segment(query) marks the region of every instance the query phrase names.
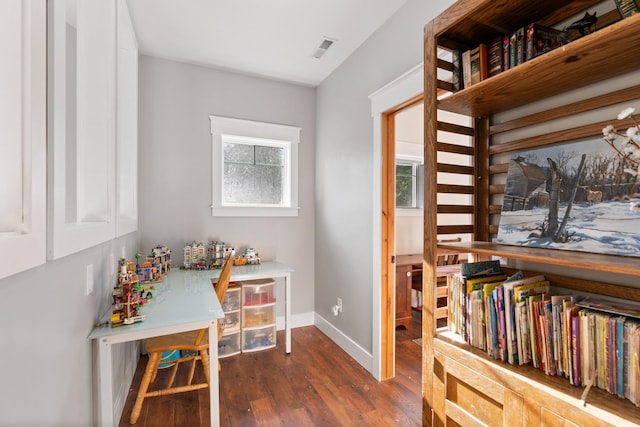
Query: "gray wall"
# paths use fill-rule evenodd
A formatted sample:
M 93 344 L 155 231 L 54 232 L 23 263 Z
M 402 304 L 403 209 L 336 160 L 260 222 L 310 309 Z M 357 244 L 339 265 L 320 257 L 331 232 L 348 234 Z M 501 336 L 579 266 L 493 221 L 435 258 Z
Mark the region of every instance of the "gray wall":
M 166 60 L 142 56 L 140 62 L 140 235 L 142 246 L 151 248 L 158 244 L 168 245 L 173 251 L 175 265 L 182 264 L 184 244 L 193 240 L 207 243 L 213 240 L 221 240 L 239 249 L 248 246 L 255 248 L 263 260 L 277 260 L 296 269 L 292 276 L 292 313 L 295 324 L 311 324 L 314 300 L 314 168 L 315 132 L 315 88 L 296 85 Z M 302 128 L 299 150 L 299 216 L 285 218 L 211 217 L 211 139 L 209 115 L 213 115 L 298 126 Z M 284 315 L 284 304 L 277 303 L 277 315 Z M 283 302 L 282 286 L 278 286 L 277 298 Z
M 108 265 L 111 252 L 117 260 L 125 246 L 126 257 L 131 257 L 137 245 L 137 232 L 0 280 L 0 426 L 53 426 L 84 427 L 92 425 L 93 361 L 92 344 L 87 338 L 100 316 L 109 309 L 110 295 L 116 280 L 117 265 Z M 130 346 L 118 346 L 113 355 L 120 368 L 114 371 L 115 381 L 114 392 L 126 395 L 135 367 L 135 361 L 129 356 L 136 351 Z M 89 263 L 94 265 L 94 292 L 86 297 L 86 267 Z
M 379 158 L 379 153 L 373 153 L 373 125 L 369 95 L 422 62 L 423 58 L 423 26 L 453 2 L 449 0 L 430 1 L 410 0 L 406 4 L 332 74 L 317 88 L 316 191 L 316 247 L 315 306 L 316 312 L 366 351 L 372 352 L 373 292 L 378 291 L 379 278 L 372 277 L 374 245 L 380 245 L 372 239 L 373 221 L 373 194 L 380 191 L 380 183 L 372 182 L 374 159 Z M 343 299 L 343 314 L 335 318 L 330 312 L 338 296 Z

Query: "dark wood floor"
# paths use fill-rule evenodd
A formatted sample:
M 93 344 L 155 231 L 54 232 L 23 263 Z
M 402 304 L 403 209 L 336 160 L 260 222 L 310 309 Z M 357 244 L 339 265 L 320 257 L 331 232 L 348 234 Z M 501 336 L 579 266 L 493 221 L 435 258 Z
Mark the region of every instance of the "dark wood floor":
M 413 326 L 409 331 L 400 326 L 396 331 L 396 378 L 379 383 L 370 374 L 316 328 L 312 326 L 292 329 L 292 352 L 288 357 L 284 353 L 284 330 L 277 334 L 277 348 L 254 353 L 248 353 L 221 359 L 220 388 L 220 423 L 222 427 L 253 426 L 421 426 L 421 347 L 412 341 L 421 335 L 419 314 L 415 311 Z M 210 426 L 210 415 L 208 389 L 174 395 L 150 398 L 145 401 L 136 427 Z M 129 418 L 147 358 L 141 357 L 119 426 L 129 426 Z M 161 374 L 156 381 L 162 381 Z

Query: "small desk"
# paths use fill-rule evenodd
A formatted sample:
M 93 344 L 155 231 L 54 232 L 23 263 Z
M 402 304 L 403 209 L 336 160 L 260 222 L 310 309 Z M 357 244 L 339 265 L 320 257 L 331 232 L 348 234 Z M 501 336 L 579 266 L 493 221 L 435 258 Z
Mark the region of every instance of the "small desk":
M 95 328 L 87 338 L 97 340 L 98 344 L 99 420 L 100 426 L 117 426 L 119 420 L 113 420 L 113 401 L 112 358 L 111 345 L 209 327 L 209 343 L 217 343 L 217 319 L 224 318 L 224 313 L 216 297 L 211 280 L 219 278 L 220 270 L 206 270 L 200 271 L 175 269 L 163 277 L 163 281 L 154 285 L 152 301 L 142 311 L 146 317 L 143 322 L 114 328 L 106 327 Z M 286 353 L 291 353 L 291 303 L 291 282 L 290 275 L 293 269 L 277 262 L 265 262 L 259 265 L 233 266 L 230 280 L 236 281 L 283 277 L 285 281 L 285 309 Z M 219 399 L 218 364 L 213 362 L 210 365 L 210 399 L 211 427 L 219 426 Z M 211 345 L 209 351 L 212 362 L 218 358 L 217 345 Z M 110 318 L 110 311 L 106 318 Z

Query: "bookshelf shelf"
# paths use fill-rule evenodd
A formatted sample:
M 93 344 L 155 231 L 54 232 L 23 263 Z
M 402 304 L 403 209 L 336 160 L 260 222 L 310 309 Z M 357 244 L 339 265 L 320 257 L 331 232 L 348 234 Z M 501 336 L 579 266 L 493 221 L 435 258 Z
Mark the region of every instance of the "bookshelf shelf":
M 640 258 L 621 256 L 569 251 L 495 244 L 490 242 L 478 241 L 471 242 L 460 242 L 437 245 L 439 249 L 453 250 L 461 252 L 492 256 L 497 256 L 510 259 L 519 260 L 591 270 L 604 271 L 623 274 L 640 275 Z
M 604 2 L 589 0 L 552 0 L 541 2 L 522 0 L 459 0 L 425 26 L 424 41 L 425 61 L 425 205 L 438 206 L 424 220 L 424 263 L 423 370 L 424 419 L 427 425 L 490 425 L 527 426 L 561 425 L 606 426 L 640 425 L 640 409 L 630 401 L 593 387 L 584 403 L 581 399 L 585 387 L 575 387 L 564 377 L 549 376 L 537 368 L 494 360 L 485 351 L 472 347 L 450 332 L 436 328 L 436 261 L 438 250 L 474 254 L 480 259 L 499 257 L 507 261 L 506 271 L 522 266 L 526 277 L 547 266 L 554 266 L 552 274 L 540 271 L 554 287 L 571 289 L 581 292 L 640 302 L 640 288 L 634 278 L 640 278 L 640 258 L 506 245 L 491 243 L 497 232 L 510 155 L 536 146 L 535 140 L 545 136 L 545 123 L 558 117 L 556 109 L 568 109 L 561 115 L 567 126 L 556 133 L 574 132 L 580 115 L 609 107 L 617 102 L 639 102 L 631 99 L 617 100 L 615 93 L 595 93 L 594 85 L 614 78 L 627 84 L 620 91 L 636 85 L 640 62 L 640 14 L 628 17 L 457 92 L 442 96 L 446 83 L 438 80 L 439 70 L 454 70 L 454 65 L 435 60 L 439 48 L 465 51 L 531 23 L 552 27 L 581 15 Z M 453 211 L 449 205 L 438 205 L 439 195 L 461 190 L 444 182 L 439 171 L 466 175 L 472 189 L 465 193 L 474 195 L 468 205 L 456 206 L 456 212 L 471 212 L 471 224 L 447 218 L 447 224 L 438 224 L 439 218 Z M 440 153 L 463 153 L 471 157 L 471 171 L 453 171 L 439 160 Z M 440 141 L 442 130 L 471 140 L 471 147 Z M 517 117 L 501 128 L 495 127 L 493 115 L 514 110 Z M 471 241 L 437 243 L 448 234 L 467 233 L 471 229 Z M 460 126 L 438 110 L 470 116 L 469 126 Z M 598 272 L 597 276 L 620 283 L 603 283 L 591 279 L 589 272 Z M 575 90 L 582 87 L 585 94 L 576 101 Z M 603 25 L 618 19 L 611 11 Z M 554 106 L 539 102 L 552 97 Z M 598 133 L 595 123 L 587 132 Z
M 438 105 L 438 109 L 474 116 L 484 116 L 493 114 L 549 97 L 556 94 L 575 89 L 636 70 L 640 67 L 640 43 L 627 43 L 637 35 L 637 29 L 640 25 L 640 14 L 637 14 L 572 42 L 457 92 L 441 100 Z

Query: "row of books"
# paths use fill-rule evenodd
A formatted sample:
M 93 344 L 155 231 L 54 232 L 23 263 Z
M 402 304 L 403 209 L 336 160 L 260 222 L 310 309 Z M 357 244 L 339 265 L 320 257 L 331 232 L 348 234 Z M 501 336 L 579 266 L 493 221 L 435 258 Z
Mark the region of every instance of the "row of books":
M 524 278 L 521 272 L 509 277 L 501 272 L 498 261 L 463 264 L 460 273 L 448 275 L 449 295 L 449 329 L 463 337 L 469 345 L 485 351 L 491 358 L 516 365 L 530 364 L 549 375 L 566 377 L 575 386 L 593 385 L 632 402 L 640 407 L 640 312 L 630 307 L 617 306 L 572 295 L 551 295 L 550 282 L 542 275 Z
M 493 39 L 487 44 L 481 44 L 475 48 L 461 52 L 453 51 L 453 62 L 454 68 L 452 82 L 455 90 L 459 90 L 477 83 L 487 78 L 514 67 L 560 46 L 563 41 L 563 35 L 562 31 L 532 23 L 509 34 Z

